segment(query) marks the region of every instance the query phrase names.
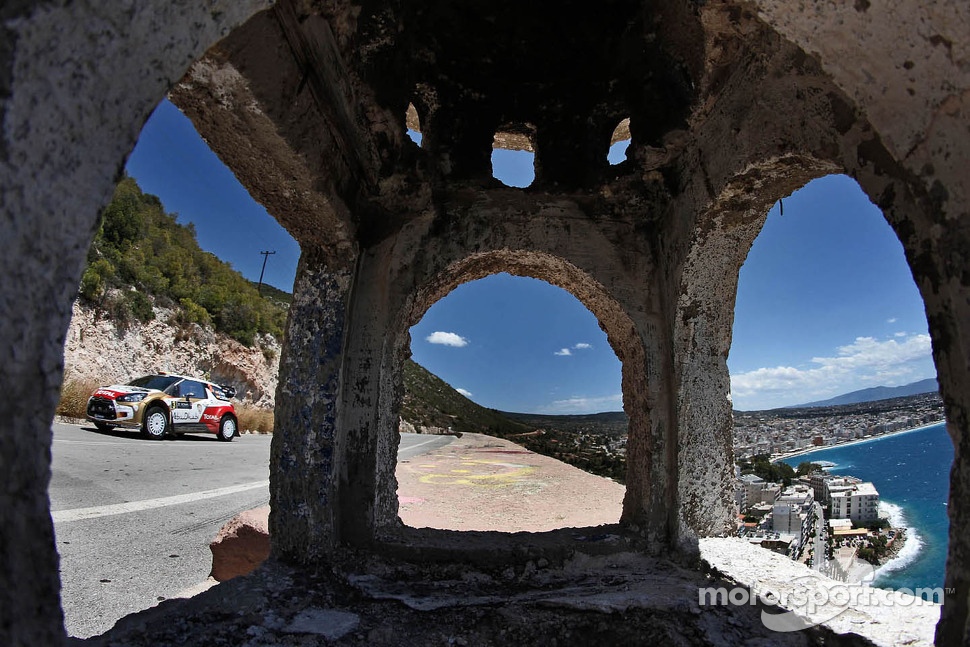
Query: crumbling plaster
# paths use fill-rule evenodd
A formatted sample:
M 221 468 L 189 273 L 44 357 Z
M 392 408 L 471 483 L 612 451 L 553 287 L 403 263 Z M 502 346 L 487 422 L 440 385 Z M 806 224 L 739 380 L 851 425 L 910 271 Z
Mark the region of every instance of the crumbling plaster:
M 287 0 L 260 14 L 267 2 L 150 5 L 14 1 L 0 8 L 0 197 L 4 228 L 0 301 L 0 382 L 7 396 L 1 405 L 0 472 L 8 475 L 0 499 L 0 577 L 12 586 L 0 593 L 0 643 L 55 644 L 64 637 L 58 601 L 57 563 L 47 502 L 51 418 L 62 374 L 61 351 L 76 286 L 99 213 L 148 113 L 167 91 L 237 176 L 300 241 L 303 251 L 283 352 L 272 469 L 274 555 L 295 564 L 320 565 L 341 545 L 369 546 L 398 532 L 392 463 L 401 361 L 406 354 L 408 325 L 457 284 L 499 270 L 536 276 L 572 291 L 598 316 L 623 364 L 624 405 L 631 418 L 630 472 L 622 520 L 647 550 L 695 555 L 698 537 L 727 532 L 733 508 L 727 491 L 731 466 L 727 363 L 737 273 L 770 205 L 815 176 L 838 171 L 854 176 L 898 234 L 925 302 L 955 455 L 950 494 L 951 531 L 946 585 L 955 589 L 942 609 L 937 644 L 957 644 L 968 633 L 970 557 L 970 225 L 968 210 L 970 13 L 962 1 L 665 3 L 660 7 L 619 0 L 613 18 L 529 23 L 552 15 L 516 13 L 516 2 L 467 2 L 457 11 L 433 2 L 422 8 Z M 489 176 L 489 155 L 496 129 L 536 139 L 538 180 L 527 192 L 503 188 Z M 626 163 L 610 168 L 603 159 L 617 122 L 629 116 L 632 140 Z M 420 149 L 403 134 L 408 104 L 416 106 L 426 139 Z M 577 2 L 558 8 L 565 19 L 595 10 Z

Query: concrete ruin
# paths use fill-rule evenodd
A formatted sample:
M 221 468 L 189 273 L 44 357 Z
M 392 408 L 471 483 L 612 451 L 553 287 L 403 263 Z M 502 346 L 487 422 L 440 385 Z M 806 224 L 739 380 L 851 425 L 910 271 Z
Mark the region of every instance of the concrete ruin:
M 598 318 L 623 366 L 624 407 L 631 418 L 627 489 L 621 524 L 649 553 L 692 559 L 700 538 L 729 532 L 733 513 L 728 354 L 738 271 L 772 204 L 817 176 L 842 172 L 854 178 L 898 234 L 925 304 L 955 457 L 951 480 L 947 599 L 937 631 L 937 645 L 962 644 L 970 634 L 970 92 L 970 13 L 964 0 L 801 3 L 780 0 L 514 3 L 505 0 L 419 3 L 280 0 L 120 3 L 13 0 L 0 6 L 0 206 L 3 218 L 0 295 L 0 475 L 0 644 L 56 644 L 64 640 L 55 544 L 47 491 L 53 413 L 62 376 L 62 348 L 80 275 L 99 215 L 150 111 L 168 94 L 244 185 L 301 244 L 302 253 L 282 360 L 271 474 L 273 556 L 289 564 L 312 569 L 347 547 L 372 550 L 474 551 L 455 537 L 416 536 L 397 521 L 394 474 L 397 410 L 409 328 L 437 300 L 461 283 L 501 271 L 543 279 L 576 295 Z M 526 189 L 507 188 L 491 176 L 490 156 L 494 144 L 534 149 L 536 180 Z M 615 127 L 627 118 L 632 139 L 625 162 L 611 167 L 605 159 Z M 419 148 L 404 133 L 409 104 L 414 106 L 424 140 Z

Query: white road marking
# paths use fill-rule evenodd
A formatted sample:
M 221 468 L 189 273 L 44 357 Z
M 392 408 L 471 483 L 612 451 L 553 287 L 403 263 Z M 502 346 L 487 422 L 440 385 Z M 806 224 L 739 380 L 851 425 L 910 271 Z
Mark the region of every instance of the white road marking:
M 404 451 L 413 449 L 430 443 L 435 442 L 439 438 L 434 438 L 409 446 L 403 449 L 406 450 Z
M 269 486 L 268 480 L 254 482 L 188 494 L 157 498 L 117 504 L 67 510 L 52 511 L 51 515 L 54 523 L 63 523 L 141 511 L 157 508 L 183 504 Z
M 130 443 L 124 442 L 94 441 L 81 441 L 65 439 L 54 438 L 53 443 L 59 443 L 83 445 L 125 445 Z M 160 446 L 160 443 L 145 443 L 145 446 Z

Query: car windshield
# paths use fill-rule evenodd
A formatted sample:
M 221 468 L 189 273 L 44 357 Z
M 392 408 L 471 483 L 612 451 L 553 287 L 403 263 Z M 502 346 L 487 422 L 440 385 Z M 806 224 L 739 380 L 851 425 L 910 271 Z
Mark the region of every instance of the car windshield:
M 134 386 L 154 390 L 158 390 L 163 391 L 173 384 L 181 379 L 173 376 L 150 375 L 138 378 L 128 383 L 129 386 Z

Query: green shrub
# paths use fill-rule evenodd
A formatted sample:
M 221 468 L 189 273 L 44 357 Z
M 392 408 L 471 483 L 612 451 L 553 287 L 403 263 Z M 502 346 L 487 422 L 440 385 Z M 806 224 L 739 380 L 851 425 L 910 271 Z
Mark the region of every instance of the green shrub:
M 180 323 L 195 323 L 205 327 L 209 326 L 211 322 L 211 318 L 207 310 L 190 299 L 184 298 L 179 301 L 182 308 L 179 320 Z
M 88 300 L 93 302 L 98 300 L 103 296 L 115 273 L 114 268 L 110 262 L 102 258 L 90 263 L 83 274 L 79 290 L 81 296 Z
M 144 323 L 155 319 L 154 311 L 152 301 L 142 293 L 134 290 L 125 293 L 125 297 L 129 310 L 136 319 Z

